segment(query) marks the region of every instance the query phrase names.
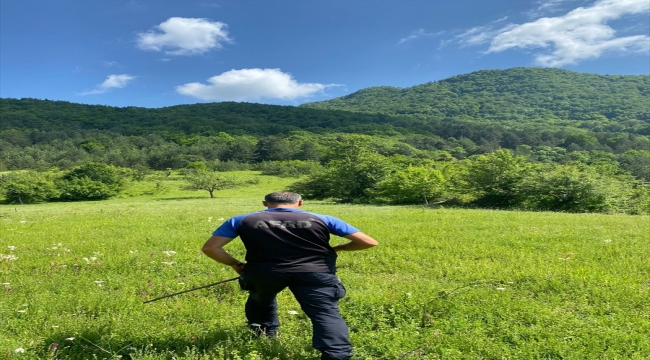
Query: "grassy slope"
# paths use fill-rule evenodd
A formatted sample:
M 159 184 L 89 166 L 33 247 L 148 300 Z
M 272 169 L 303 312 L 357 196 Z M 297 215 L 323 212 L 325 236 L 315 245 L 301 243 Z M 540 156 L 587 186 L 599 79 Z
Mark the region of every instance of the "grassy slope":
M 357 206 L 310 202 L 303 209 L 338 216 L 377 238 L 381 246 L 369 251 L 340 254 L 339 275 L 348 288 L 348 296 L 339 303 L 348 322 L 359 359 L 395 359 L 408 352 L 402 359 L 557 358 L 650 358 L 650 274 L 648 237 L 650 217 L 588 214 L 532 213 L 476 210 Z M 51 343 L 60 343 L 58 357 L 67 359 L 108 358 L 119 354 L 136 359 L 203 358 L 317 359 L 318 355 L 310 348 L 310 324 L 303 314 L 291 315 L 286 311 L 300 309 L 288 292 L 280 296 L 282 335 L 279 341 L 252 341 L 244 329 L 243 303 L 246 295 L 231 284 L 144 305 L 143 300 L 232 277 L 236 274 L 202 255 L 199 248 L 223 217 L 258 210 L 263 194 L 285 187 L 287 180 L 267 177 L 257 186 L 220 192 L 215 199 L 206 198 L 208 193 L 175 191 L 159 196 L 143 196 L 99 202 L 13 206 L 0 206 L 0 253 L 17 255 L 17 261 L 0 261 L 0 284 L 0 357 L 43 359 Z M 241 259 L 243 247 L 237 240 L 226 248 Z M 165 249 L 178 252 L 171 257 L 164 254 Z M 18 347 L 26 349 L 22 355 L 13 352 Z

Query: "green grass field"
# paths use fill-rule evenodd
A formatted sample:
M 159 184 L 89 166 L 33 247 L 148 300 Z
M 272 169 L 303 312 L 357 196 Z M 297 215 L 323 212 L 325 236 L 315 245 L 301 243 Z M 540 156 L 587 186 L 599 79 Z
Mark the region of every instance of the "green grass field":
M 650 216 L 516 212 L 414 207 L 341 205 L 308 201 L 302 209 L 337 216 L 376 238 L 381 244 L 368 251 L 340 253 L 339 274 L 349 293 L 339 304 L 349 325 L 357 359 L 650 359 Z M 276 340 L 254 340 L 246 328 L 243 307 L 246 295 L 232 283 L 147 304 L 141 302 L 163 295 L 233 277 L 237 274 L 203 255 L 199 249 L 215 228 L 229 216 L 259 210 L 264 193 L 283 189 L 291 180 L 262 176 L 259 184 L 215 193 L 217 197 L 211 200 L 206 192 L 179 191 L 177 182 L 164 182 L 168 192 L 151 195 L 154 182 L 138 183 L 117 199 L 99 202 L 61 203 L 0 207 L 0 358 L 19 359 L 319 359 L 310 343 L 311 325 L 288 291 L 280 295 L 281 336 Z M 236 240 L 225 248 L 242 260 L 244 247 Z M 59 344 L 56 351 L 49 352 L 53 343 Z

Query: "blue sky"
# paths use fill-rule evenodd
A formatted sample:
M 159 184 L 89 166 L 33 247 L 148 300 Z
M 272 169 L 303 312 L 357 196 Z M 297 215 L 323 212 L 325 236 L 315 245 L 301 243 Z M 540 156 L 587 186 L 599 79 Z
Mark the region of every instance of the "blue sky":
M 479 70 L 539 66 L 602 74 L 650 74 L 650 1 L 644 0 L 240 0 L 1 0 L 0 5 L 0 97 L 25 97 L 116 106 L 158 107 L 211 101 L 240 101 L 286 105 L 330 99 L 372 86 L 407 87 Z

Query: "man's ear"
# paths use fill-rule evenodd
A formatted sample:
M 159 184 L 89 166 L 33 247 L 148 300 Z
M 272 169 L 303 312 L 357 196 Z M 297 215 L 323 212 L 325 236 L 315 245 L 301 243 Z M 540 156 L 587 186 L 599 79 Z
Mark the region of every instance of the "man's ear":
M 298 201 L 298 205 L 300 208 L 303 204 L 303 200 L 302 199 Z
M 268 203 L 266 201 L 262 201 L 263 206 L 268 207 Z

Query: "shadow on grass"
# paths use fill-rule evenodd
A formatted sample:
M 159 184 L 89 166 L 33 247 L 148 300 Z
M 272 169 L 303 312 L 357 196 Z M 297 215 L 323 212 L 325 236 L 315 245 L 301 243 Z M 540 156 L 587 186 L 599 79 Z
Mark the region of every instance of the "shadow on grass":
M 234 358 L 238 355 L 242 357 L 254 351 L 264 359 L 274 359 L 289 360 L 298 359 L 295 352 L 278 340 L 260 339 L 255 337 L 253 333 L 245 329 L 235 331 L 225 330 L 213 330 L 188 337 L 172 337 L 147 339 L 143 337 L 136 339 L 116 339 L 110 331 L 89 331 L 79 334 L 74 339 L 56 335 L 45 340 L 48 344 L 38 356 L 43 359 L 68 359 L 72 360 L 101 359 L 135 359 L 139 358 L 174 359 L 181 357 L 192 359 L 211 359 Z M 319 358 L 306 356 L 299 359 L 315 359 Z

